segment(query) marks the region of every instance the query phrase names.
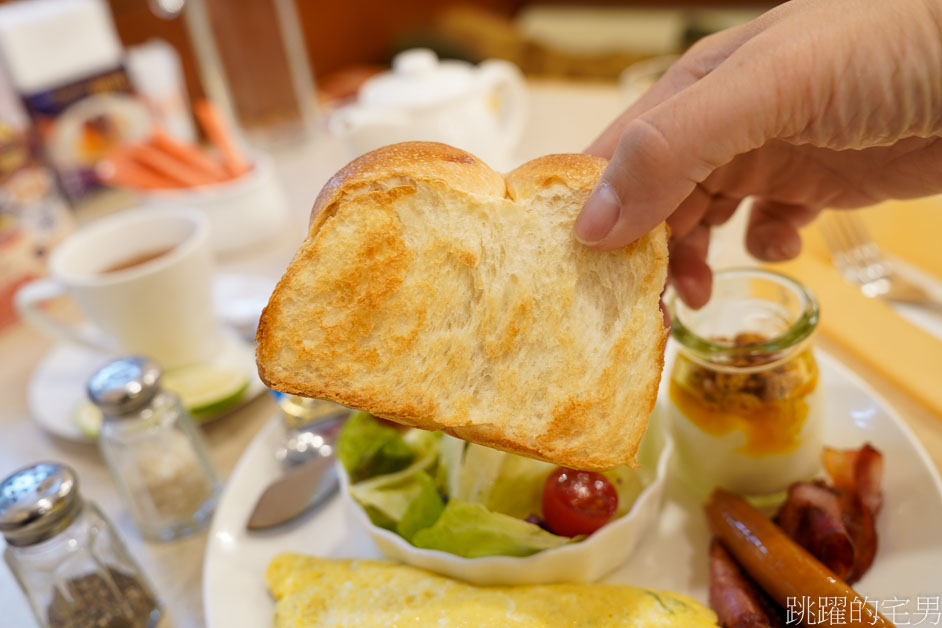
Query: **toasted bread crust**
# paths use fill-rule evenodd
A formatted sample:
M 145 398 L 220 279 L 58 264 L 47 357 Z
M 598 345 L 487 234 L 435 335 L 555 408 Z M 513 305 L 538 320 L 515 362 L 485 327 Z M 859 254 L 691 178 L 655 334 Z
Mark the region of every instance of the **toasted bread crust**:
M 471 154 L 445 144 L 430 142 L 404 142 L 383 147 L 363 155 L 340 170 L 324 186 L 316 199 L 311 212 L 313 232 L 330 216 L 329 211 L 325 216 L 325 210 L 339 202 L 345 194 L 374 183 L 399 178 L 428 182 L 437 181 L 466 192 L 485 195 L 504 195 L 506 187 L 503 177 Z
M 309 236 L 278 285 L 259 322 L 257 360 L 260 378 L 275 390 L 329 400 L 416 427 L 444 430 L 467 440 L 577 468 L 602 469 L 632 463 L 656 397 L 666 338 L 657 301 L 667 273 L 666 227 L 662 225 L 626 249 L 605 254 L 587 250 L 572 240 L 570 225 L 606 165 L 605 160 L 587 155 L 550 155 L 526 163 L 504 177 L 470 154 L 442 144 L 413 142 L 382 148 L 355 160 L 331 179 L 315 201 Z M 509 233 L 518 226 L 525 234 L 537 230 L 546 243 L 528 253 L 540 259 L 496 259 L 519 245 Z M 559 266 L 555 281 L 540 283 L 545 264 Z M 517 404 L 529 397 L 535 417 Z M 532 390 L 546 381 L 549 386 L 541 395 Z M 585 282 L 595 276 L 607 289 Z M 456 318 L 455 309 L 467 307 L 469 313 Z M 628 303 L 620 303 L 615 293 L 628 295 Z

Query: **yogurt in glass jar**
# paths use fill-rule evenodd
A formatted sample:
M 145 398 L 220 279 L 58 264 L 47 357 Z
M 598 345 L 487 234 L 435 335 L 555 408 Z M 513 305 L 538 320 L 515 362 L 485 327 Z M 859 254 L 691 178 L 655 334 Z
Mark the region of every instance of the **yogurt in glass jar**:
M 822 446 L 822 413 L 818 368 L 810 341 L 820 316 L 817 303 L 807 288 L 787 276 L 767 270 L 741 268 L 715 272 L 711 302 L 697 311 L 688 307 L 672 294 L 666 299 L 672 322 L 671 334 L 679 346 L 669 381 L 671 427 L 677 448 L 679 471 L 696 489 L 706 492 L 718 487 L 755 498 L 779 496 L 793 482 L 809 479 L 819 471 Z

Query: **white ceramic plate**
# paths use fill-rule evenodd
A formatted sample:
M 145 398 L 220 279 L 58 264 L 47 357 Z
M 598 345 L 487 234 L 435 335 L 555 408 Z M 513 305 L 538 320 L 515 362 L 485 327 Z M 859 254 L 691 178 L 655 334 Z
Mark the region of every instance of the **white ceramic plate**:
M 73 441 L 90 443 L 94 441 L 80 431 L 73 421 L 74 408 L 85 398 L 85 386 L 89 377 L 112 356 L 67 342 L 59 342 L 45 355 L 30 378 L 27 395 L 30 414 L 43 429 L 59 437 Z M 249 384 L 241 403 L 210 419 L 214 420 L 230 413 L 253 399 L 266 389 L 257 375 L 253 344 L 247 337 L 253 337 L 258 318 L 274 286 L 274 281 L 258 276 L 219 273 L 213 280 L 214 301 L 221 324 L 222 346 L 213 359 L 214 364 L 240 370 L 248 378 Z
M 942 484 L 926 453 L 899 416 L 855 375 L 826 355 L 819 355 L 826 416 L 825 443 L 841 447 L 858 446 L 868 440 L 885 454 L 884 505 L 878 519 L 879 548 L 874 567 L 854 588 L 874 601 L 908 599 L 910 617 L 918 619 L 918 597 L 942 595 Z M 339 498 L 335 497 L 320 510 L 283 527 L 263 533 L 248 533 L 244 525 L 259 494 L 280 471 L 272 455 L 280 434 L 278 421 L 272 421 L 247 449 L 228 482 L 212 524 L 204 566 L 204 606 L 208 628 L 272 625 L 273 603 L 265 585 L 264 572 L 270 560 L 279 552 L 290 551 L 330 557 L 380 557 L 364 529 L 354 524 Z M 643 539 L 633 557 L 607 577 L 607 581 L 678 591 L 706 602 L 708 581 L 707 545 L 710 537 L 697 499 L 675 479 L 670 478 L 659 525 Z

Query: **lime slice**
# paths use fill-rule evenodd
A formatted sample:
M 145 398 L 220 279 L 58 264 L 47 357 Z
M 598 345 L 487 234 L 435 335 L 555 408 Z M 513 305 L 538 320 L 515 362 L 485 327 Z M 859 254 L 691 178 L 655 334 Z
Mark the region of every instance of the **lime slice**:
M 241 372 L 213 365 L 198 364 L 181 367 L 167 371 L 164 375 L 161 382 L 164 388 L 176 394 L 196 421 L 204 421 L 230 408 L 239 402 L 248 387 L 249 379 Z
M 72 412 L 72 419 L 73 423 L 85 437 L 93 440 L 97 439 L 103 420 L 102 412 L 90 400 L 84 399 L 77 403 Z

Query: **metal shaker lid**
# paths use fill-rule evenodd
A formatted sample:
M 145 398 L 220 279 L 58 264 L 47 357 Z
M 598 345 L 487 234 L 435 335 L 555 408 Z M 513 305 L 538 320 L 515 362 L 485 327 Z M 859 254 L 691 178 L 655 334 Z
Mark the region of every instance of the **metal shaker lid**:
M 160 389 L 159 383 L 163 372 L 158 364 L 149 358 L 137 356 L 132 356 L 115 360 L 100 368 L 90 379 L 87 385 L 87 393 L 91 401 L 100 408 L 106 416 L 119 417 L 144 408 L 153 398 Z
M 32 545 L 51 538 L 68 527 L 80 510 L 82 502 L 78 490 L 77 476 L 71 468 L 63 464 L 52 462 L 41 462 L 17 470 L 0 483 L 0 532 L 9 544 L 15 546 Z

